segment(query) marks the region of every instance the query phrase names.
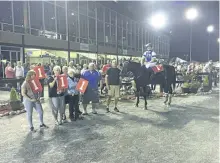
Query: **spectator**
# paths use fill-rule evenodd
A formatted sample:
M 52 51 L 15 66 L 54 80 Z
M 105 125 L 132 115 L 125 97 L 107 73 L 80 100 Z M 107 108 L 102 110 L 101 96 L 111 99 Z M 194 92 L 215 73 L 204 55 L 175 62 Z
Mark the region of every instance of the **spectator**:
M 50 75 L 53 75 L 53 69 L 55 65 L 52 61 L 49 67 L 50 68 L 49 72 L 50 70 Z
M 50 68 L 48 63 L 47 62 L 44 66 L 45 73 L 48 75 L 50 75 Z
M 99 97 L 98 84 L 101 79 L 101 76 L 99 72 L 95 70 L 95 66 L 94 63 L 90 63 L 89 66 L 89 70 L 88 70 L 83 73 L 81 77 L 89 82 L 88 85 L 88 86 L 83 96 L 83 102 L 82 100 L 83 105 L 83 109 L 84 109 L 83 115 L 87 115 L 88 114 L 86 108 L 87 110 L 87 106 L 90 102 L 91 100 L 92 104 L 92 112 L 93 114 L 97 114 L 96 109 L 99 102 Z
M 29 65 L 30 64 L 26 63 L 24 65 L 24 76 L 26 76 L 28 71 L 30 70 Z
M 40 128 L 49 128 L 44 124 L 43 119 L 43 111 L 42 106 L 39 99 L 40 98 L 39 93 L 35 94 L 31 89 L 29 82 L 35 78 L 36 76 L 35 72 L 33 70 L 29 70 L 31 71 L 28 71 L 26 78 L 21 87 L 22 87 L 22 96 L 24 97 L 24 101 L 23 101 L 25 109 L 26 109 L 28 121 L 30 129 L 30 131 L 32 131 L 33 133 L 34 129 L 32 120 L 32 116 L 33 108 L 38 112 L 40 121 Z
M 17 65 L 15 61 L 12 66 L 12 68 L 15 68 Z
M 63 121 L 64 109 L 65 105 L 64 98 L 65 90 L 59 91 L 57 91 L 57 87 L 58 83 L 57 78 L 60 74 L 61 73 L 61 69 L 60 66 L 56 66 L 53 68 L 54 76 L 50 76 L 48 80 L 48 85 L 49 99 L 49 103 L 52 110 L 53 115 L 55 119 L 55 124 L 58 125 L 62 125 Z M 58 121 L 58 114 L 60 115 Z
M 74 62 L 72 61 L 69 62 L 69 67 L 67 68 L 72 69 L 74 69 L 76 72 L 76 67 L 74 66 Z
M 106 76 L 102 71 L 101 69 L 100 71 L 99 71 L 101 75 L 101 79 L 100 84 L 101 94 L 104 94 L 103 91 L 104 90 L 106 86 L 105 77 Z
M 105 75 L 107 71 L 111 66 L 109 59 L 108 62 L 103 66 L 102 71 Z
M 82 71 L 81 69 L 81 73 L 82 75 L 84 71 L 88 70 L 88 68 L 87 64 L 84 64 L 83 67 Z
M 68 67 L 67 66 L 63 66 L 62 69 L 63 74 L 67 75 L 68 77 Z
M 68 95 L 68 93 L 66 89 L 64 95 L 65 103 L 64 108 L 63 121 L 64 123 L 68 122 L 66 120 L 65 109 L 66 111 L 66 106 L 69 102 L 69 99 L 67 95 Z M 64 73 L 67 77 L 68 75 L 68 67 L 67 66 L 63 66 L 62 69 L 63 75 Z
M 69 107 L 69 117 L 71 121 L 74 121 L 78 119 L 82 119 L 83 118 L 78 115 L 80 114 L 79 107 L 79 93 L 76 89 L 76 86 L 78 82 L 78 79 L 73 75 L 75 75 L 75 71 L 72 69 L 71 68 L 68 72 L 68 91 Z
M 210 73 L 212 69 L 212 66 L 213 64 L 211 60 L 204 66 L 203 71 L 203 72 L 207 72 Z
M 5 72 L 6 78 L 14 78 L 15 76 L 15 72 L 13 68 L 12 69 L 11 64 L 9 61 L 6 68 L 5 67 Z
M 44 79 L 39 79 L 40 82 L 43 90 L 42 89 L 41 98 L 39 99 L 44 100 Z M 38 63 L 38 65 L 36 65 L 41 67 L 42 66 L 41 63 Z
M 33 63 L 30 67 L 30 70 L 33 70 L 36 65 L 34 64 Z
M 15 75 L 17 79 L 19 79 L 23 77 L 24 77 L 24 69 L 20 60 L 19 62 L 18 60 L 17 65 L 14 70 L 15 70 Z
M 117 69 L 117 64 L 115 60 L 113 61 L 112 62 L 112 67 L 107 70 L 106 77 L 106 85 L 108 90 L 109 96 L 107 102 L 107 106 L 106 111 L 109 112 L 109 107 L 111 100 L 112 96 L 113 97 L 115 98 L 115 102 L 114 111 L 119 112 L 118 107 L 117 109 L 118 100 L 119 102 L 120 92 L 120 86 L 121 80 L 120 73 L 121 71 L 118 67 Z

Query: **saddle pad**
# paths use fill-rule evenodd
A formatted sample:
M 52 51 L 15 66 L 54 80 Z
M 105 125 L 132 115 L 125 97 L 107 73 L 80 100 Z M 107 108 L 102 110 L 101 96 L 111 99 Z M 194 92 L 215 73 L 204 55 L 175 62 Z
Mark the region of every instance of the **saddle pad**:
M 160 72 L 164 70 L 162 65 L 157 65 L 153 67 L 152 66 L 152 70 L 156 73 Z

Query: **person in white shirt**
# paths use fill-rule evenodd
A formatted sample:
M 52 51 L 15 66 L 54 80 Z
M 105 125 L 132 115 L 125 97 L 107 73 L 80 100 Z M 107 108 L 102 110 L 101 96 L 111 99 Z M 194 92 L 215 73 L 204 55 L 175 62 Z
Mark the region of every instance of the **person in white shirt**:
M 83 67 L 82 71 L 81 69 L 81 73 L 82 75 L 84 71 L 88 70 L 88 68 L 87 64 L 84 64 Z
M 203 70 L 203 72 L 206 72 L 210 73 L 212 69 L 212 66 L 213 64 L 211 59 L 204 67 Z
M 18 79 L 22 78 L 23 76 L 24 78 L 24 69 L 20 60 L 19 62 L 18 60 L 17 65 L 14 69 L 15 73 L 15 77 Z
M 73 69 L 75 72 L 77 70 L 75 66 L 74 67 L 74 63 L 75 62 L 71 61 L 70 60 L 68 70 L 71 69 Z
M 25 77 L 24 76 L 24 67 L 23 69 L 22 64 L 20 60 L 19 62 L 18 60 L 17 65 L 14 69 L 15 73 L 15 77 L 18 79 Z M 21 89 L 20 86 L 21 86 L 20 82 L 17 82 L 17 89 L 20 90 Z

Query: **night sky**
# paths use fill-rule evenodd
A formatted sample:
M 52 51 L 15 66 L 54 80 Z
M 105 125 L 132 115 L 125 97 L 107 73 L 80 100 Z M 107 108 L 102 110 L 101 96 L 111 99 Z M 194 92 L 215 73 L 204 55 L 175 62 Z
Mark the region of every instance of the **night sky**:
M 171 40 L 170 57 L 179 57 L 183 59 L 186 59 L 185 55 L 189 54 L 190 25 L 188 20 L 184 16 L 185 10 L 188 8 L 195 7 L 199 11 L 199 15 L 197 19 L 193 23 L 192 49 L 192 60 L 199 61 L 207 61 L 208 47 L 208 34 L 206 31 L 207 26 L 211 24 L 215 26 L 215 30 L 210 36 L 210 58 L 214 61 L 219 60 L 219 43 L 216 41 L 219 36 L 219 2 L 215 1 L 211 2 L 211 1 L 206 2 L 178 1 L 163 2 L 155 1 L 154 2 L 134 1 L 133 2 L 129 1 L 130 2 L 117 2 L 119 3 L 111 2 L 100 2 L 104 5 L 117 11 L 118 12 L 128 16 L 134 20 L 142 21 L 146 21 L 148 16 L 152 15 L 152 10 L 155 14 L 158 11 L 163 11 L 168 15 L 169 19 L 167 26 L 163 30 L 164 32 L 169 33 L 169 31 L 172 31 L 171 35 Z

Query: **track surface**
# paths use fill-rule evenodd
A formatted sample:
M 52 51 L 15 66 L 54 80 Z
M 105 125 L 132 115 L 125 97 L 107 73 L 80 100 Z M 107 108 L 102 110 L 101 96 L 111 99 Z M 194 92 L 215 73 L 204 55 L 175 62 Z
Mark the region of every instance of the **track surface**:
M 43 104 L 44 110 L 45 123 L 50 127 L 49 129 L 39 130 L 35 133 L 29 133 L 25 114 L 18 115 L 13 117 L 5 117 L 0 119 L 0 162 L 9 163 L 91 163 L 219 163 L 219 99 L 218 90 L 214 90 L 211 94 L 203 95 L 180 97 L 174 97 L 172 103 L 171 112 L 165 112 L 162 103 L 162 99 L 155 99 L 147 101 L 149 110 L 145 111 L 141 108 L 134 108 L 134 102 L 120 102 L 119 107 L 120 113 L 110 112 L 112 113 L 105 113 L 105 109 L 101 105 L 97 115 L 89 115 L 82 121 L 70 122 L 58 127 L 55 127 L 50 108 L 48 108 L 47 103 Z M 38 117 L 34 110 L 34 124 L 36 129 L 39 126 Z M 142 106 L 143 108 L 143 101 L 141 101 Z

